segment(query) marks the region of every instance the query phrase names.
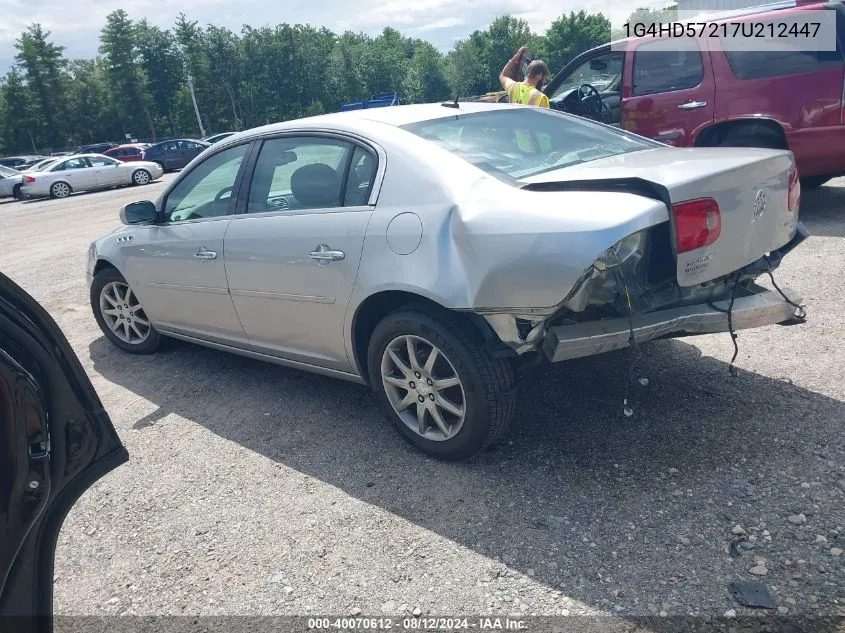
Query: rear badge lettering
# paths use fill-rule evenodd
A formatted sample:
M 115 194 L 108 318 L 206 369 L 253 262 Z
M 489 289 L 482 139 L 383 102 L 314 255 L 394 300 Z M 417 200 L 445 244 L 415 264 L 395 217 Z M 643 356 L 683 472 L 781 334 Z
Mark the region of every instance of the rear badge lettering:
M 763 190 L 759 190 L 756 195 L 754 201 L 754 221 L 760 218 L 763 214 L 765 210 L 766 204 L 766 195 Z
M 687 261 L 685 265 L 685 273 L 690 274 L 699 272 L 708 266 L 714 257 L 711 253 L 703 256 L 693 259 Z

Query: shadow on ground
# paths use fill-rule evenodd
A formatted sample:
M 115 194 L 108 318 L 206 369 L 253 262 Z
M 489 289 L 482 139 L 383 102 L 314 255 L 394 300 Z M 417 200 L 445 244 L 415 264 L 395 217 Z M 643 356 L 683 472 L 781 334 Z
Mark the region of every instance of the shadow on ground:
M 803 191 L 800 212 L 800 218 L 812 235 L 828 237 L 845 237 L 845 186 L 831 186 L 827 185 L 811 190 Z
M 797 481 L 831 478 L 831 439 L 842 436 L 843 403 L 785 382 L 744 371 L 732 379 L 724 362 L 701 355 L 697 347 L 678 341 L 662 341 L 646 347 L 641 372 L 651 384 L 632 390 L 634 417 L 621 416 L 626 355 L 617 353 L 535 371 L 527 382 L 509 443 L 464 463 L 450 464 L 429 460 L 404 443 L 384 419 L 364 387 L 180 343 L 153 357 L 132 357 L 121 352 L 100 338 L 89 346 L 96 372 L 159 406 L 158 411 L 134 424 L 140 432 L 174 412 L 228 439 L 381 508 L 520 571 L 584 603 L 609 610 L 620 603 L 631 614 L 657 613 L 662 604 L 681 605 L 685 612 L 723 613 L 727 599 L 726 579 L 745 579 L 750 562 L 729 557 L 730 528 L 736 524 L 767 526 L 777 537 L 773 545 L 791 538 L 785 516 L 807 508 Z M 773 549 L 769 580 L 782 590 L 787 586 L 789 570 L 778 567 Z M 823 583 L 831 578 L 809 572 L 801 583 Z

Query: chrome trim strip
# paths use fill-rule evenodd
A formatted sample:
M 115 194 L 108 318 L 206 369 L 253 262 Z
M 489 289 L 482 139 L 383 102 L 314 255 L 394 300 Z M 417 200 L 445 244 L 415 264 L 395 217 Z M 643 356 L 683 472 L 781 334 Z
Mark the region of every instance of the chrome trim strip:
M 207 292 L 213 294 L 229 294 L 228 288 L 203 287 L 161 283 L 157 282 L 145 282 L 143 286 L 173 290 L 199 292 Z
M 275 293 L 263 291 L 241 290 L 231 290 L 232 296 L 238 296 L 256 298 L 280 300 L 301 301 L 328 304 L 332 304 L 337 300 L 333 297 L 312 296 L 293 294 Z

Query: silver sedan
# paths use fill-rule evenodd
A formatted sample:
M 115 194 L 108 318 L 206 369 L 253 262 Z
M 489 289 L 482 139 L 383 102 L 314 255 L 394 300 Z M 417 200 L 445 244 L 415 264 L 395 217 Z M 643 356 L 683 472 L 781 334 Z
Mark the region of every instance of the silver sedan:
M 20 171 L 0 165 L 0 198 L 14 197 L 18 200 L 21 196 L 21 190 L 23 177 Z
M 138 185 L 145 185 L 163 176 L 163 169 L 155 163 L 147 162 L 136 162 L 126 163 L 98 154 L 79 154 L 48 164 L 39 171 L 25 173 L 22 194 L 26 197 L 42 197 L 65 198 L 74 192 L 109 188 L 117 186 Z
M 87 270 L 93 314 L 108 340 L 125 351 L 150 354 L 168 337 L 370 385 L 401 435 L 427 454 L 448 459 L 463 459 L 502 437 L 514 415 L 516 376 L 527 366 L 596 354 L 659 338 L 760 327 L 800 317 L 800 298 L 790 290 L 768 291 L 754 282 L 807 236 L 798 220 L 800 187 L 792 153 L 775 149 L 675 149 L 611 127 L 545 109 L 482 103 L 445 103 L 344 112 L 267 126 L 230 136 L 196 157 L 155 202 L 141 201 L 121 208 L 122 228 L 90 245 Z

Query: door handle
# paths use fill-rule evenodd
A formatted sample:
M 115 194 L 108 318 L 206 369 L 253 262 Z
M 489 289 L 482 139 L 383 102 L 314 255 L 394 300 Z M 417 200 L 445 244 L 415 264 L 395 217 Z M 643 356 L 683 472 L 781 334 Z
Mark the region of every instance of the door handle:
M 708 101 L 693 101 L 682 104 L 678 105 L 678 109 L 687 110 L 695 109 L 704 107 L 708 105 Z
M 207 250 L 206 247 L 201 247 L 194 255 L 195 258 L 202 260 L 212 260 L 217 258 L 217 253 L 212 251 Z
M 321 245 L 316 248 L 318 249 L 308 254 L 311 258 L 320 262 L 326 262 L 343 260 L 345 258 L 345 254 L 341 251 L 335 250 L 331 250 L 327 245 Z

